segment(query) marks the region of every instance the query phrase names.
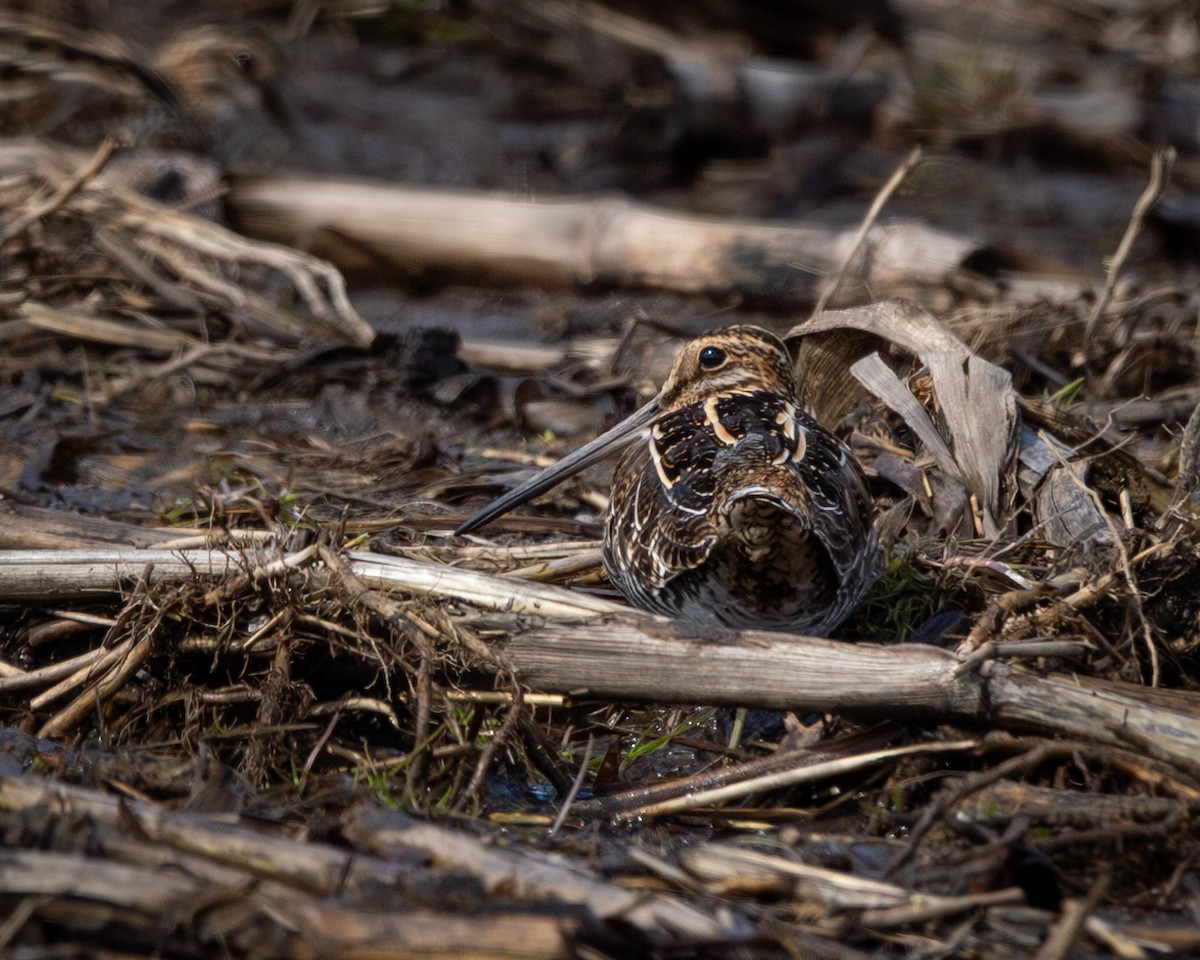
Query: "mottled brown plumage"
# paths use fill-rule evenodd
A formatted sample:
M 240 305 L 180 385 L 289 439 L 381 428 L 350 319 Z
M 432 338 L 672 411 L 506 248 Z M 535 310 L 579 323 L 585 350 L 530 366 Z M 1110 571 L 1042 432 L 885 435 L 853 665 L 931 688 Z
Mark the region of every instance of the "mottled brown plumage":
M 683 348 L 660 395 L 659 410 L 646 439 L 626 452 L 616 469 L 605 531 L 604 562 L 610 578 L 636 606 L 701 622 L 826 634 L 849 614 L 874 576 L 877 548 L 870 520 L 870 497 L 860 467 L 846 448 L 797 406 L 791 360 L 781 340 L 759 327 L 735 326 L 700 337 Z
M 876 572 L 878 546 L 872 526 L 870 495 L 860 466 L 843 444 L 799 407 L 791 359 L 784 344 L 772 334 L 754 326 L 734 326 L 702 336 L 684 346 L 658 398 L 600 438 L 490 505 L 458 528 L 465 533 L 528 499 L 616 448 L 635 440 L 616 468 L 605 528 L 603 557 L 610 579 L 633 604 L 647 610 L 740 628 L 765 628 L 824 636 L 842 622 L 859 602 Z

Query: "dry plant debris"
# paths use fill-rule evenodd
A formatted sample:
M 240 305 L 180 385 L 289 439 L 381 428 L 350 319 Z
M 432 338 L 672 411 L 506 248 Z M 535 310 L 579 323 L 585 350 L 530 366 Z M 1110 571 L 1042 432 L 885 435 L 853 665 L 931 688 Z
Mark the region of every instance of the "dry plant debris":
M 6 284 L 22 289 L 22 299 L 4 306 L 21 322 L 8 325 L 7 343 L 25 330 L 49 330 L 96 342 L 145 348 L 158 353 L 198 351 L 223 333 L 212 322 L 285 341 L 324 340 L 366 345 L 373 335 L 348 301 L 342 276 L 328 265 L 295 250 L 249 241 L 211 222 L 163 207 L 138 193 L 120 177 L 102 172 L 114 153 L 112 141 L 105 141 L 94 157 L 86 158 L 33 141 L 6 141 L 0 151 L 0 175 L 6 219 L 0 227 L 0 246 L 7 262 Z M 161 177 L 173 173 L 171 156 L 141 156 Z M 174 329 L 160 330 L 139 317 L 183 314 Z M 120 325 L 104 318 L 126 317 Z
M 244 228 L 317 249 L 356 271 L 395 265 L 425 281 L 467 268 L 474 283 L 614 284 L 616 292 L 433 291 L 409 286 L 364 325 L 337 269 L 300 250 L 250 240 L 210 220 L 233 148 L 14 138 L 0 145 L 0 950 L 28 958 L 101 950 L 135 957 L 256 956 L 1154 957 L 1194 953 L 1200 845 L 1200 625 L 1195 266 L 1152 255 L 1195 235 L 1181 192 L 1197 183 L 1187 12 L 991 4 L 987 50 L 944 4 L 866 5 L 797 30 L 778 4 L 747 4 L 734 30 L 709 8 L 627 12 L 614 4 L 472 4 L 398 14 L 402 59 L 375 59 L 373 83 L 431 85 L 437 132 L 452 140 L 465 65 L 485 61 L 507 124 L 600 118 L 585 149 L 544 129 L 535 156 L 508 167 L 475 139 L 485 174 L 349 184 L 344 157 L 369 153 L 346 124 L 346 155 L 291 175 L 238 171 L 229 204 Z M 792 334 L 809 405 L 848 439 L 871 473 L 890 567 L 838 641 L 701 629 L 627 610 L 602 580 L 595 541 L 608 478 L 594 471 L 473 539 L 448 534 L 475 507 L 597 431 L 657 379 L 680 340 L 733 314 Z M 146 58 L 79 25 L 59 38 L 6 21 L 0 27 L 9 73 L 61 82 L 77 72 L 113 80 L 86 88 L 173 102 L 209 130 L 241 121 L 223 96 L 272 93 L 285 59 L 219 30 L 165 30 Z M 1013 217 L 1032 208 L 1004 158 L 1044 164 L 1049 142 L 1079 163 L 1073 187 L 1046 174 L 1035 217 L 1095 204 L 1102 175 L 1121 181 L 1108 246 L 1056 245 L 1036 229 L 980 231 L 977 208 Z M 345 6 L 300 5 L 279 34 L 324 53 L 357 29 Z M 812 182 L 872 183 L 849 219 L 805 220 Z M 980 182 L 938 226 L 923 219 L 948 172 Z M 554 192 L 590 197 L 619 175 L 638 201 L 513 202 Z M 1174 165 L 1133 139 L 1154 115 L 1177 147 Z M 731 140 L 766 144 L 754 167 L 717 154 Z M 467 337 L 416 329 L 422 316 L 462 318 Z M 186 181 L 174 206 L 146 198 L 165 179 Z M 821 300 L 809 320 L 765 307 Z M 459 180 L 506 196 L 440 190 Z M 416 110 L 405 140 L 425 147 Z M 360 99 L 338 104 L 361 128 Z M 431 236 L 451 212 L 461 229 Z M 925 161 L 903 160 L 921 138 Z

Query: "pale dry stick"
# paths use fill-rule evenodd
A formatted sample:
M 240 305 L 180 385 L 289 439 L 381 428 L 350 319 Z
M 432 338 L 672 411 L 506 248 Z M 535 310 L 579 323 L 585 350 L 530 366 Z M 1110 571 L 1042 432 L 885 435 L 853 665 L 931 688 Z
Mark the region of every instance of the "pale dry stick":
M 115 152 L 118 144 L 112 137 L 105 137 L 95 152 L 75 173 L 63 181 L 50 195 L 40 202 L 33 203 L 0 234 L 0 245 L 19 235 L 35 222 L 59 208 L 91 179 L 98 174 L 109 161 Z
M 200 299 L 183 284 L 169 279 L 148 260 L 143 259 L 143 252 L 135 250 L 123 237 L 119 237 L 110 230 L 101 229 L 94 232 L 92 241 L 120 270 L 127 278 L 148 287 L 165 306 L 192 313 L 202 313 L 204 309 Z
M 310 773 L 317 758 L 330 739 L 341 716 L 340 704 L 339 709 L 335 709 L 326 727 L 308 755 L 298 778 L 298 795 L 302 796 Z M 310 715 L 315 712 L 310 710 Z
M 398 589 L 417 595 L 448 597 L 501 612 L 524 612 L 548 617 L 574 619 L 627 612 L 628 608 L 602 598 L 514 579 L 495 577 L 460 568 L 425 564 L 396 557 L 349 550 L 346 555 L 352 569 L 367 585 L 380 590 Z
M 521 689 L 514 680 L 513 688 L 517 693 L 498 729 L 481 753 L 466 789 L 466 797 L 477 797 L 492 762 L 499 748 L 511 737 L 521 713 L 525 708 L 525 703 L 521 693 Z
M 602 552 L 600 548 L 594 548 L 556 559 L 542 561 L 504 572 L 503 576 L 539 581 L 550 581 L 602 566 Z
M 886 204 L 908 175 L 920 161 L 923 155 L 922 147 L 916 146 L 908 155 L 877 194 L 837 271 L 820 296 L 811 316 L 815 317 L 824 311 L 828 302 L 839 288 L 852 261 L 859 251 L 868 233 Z
M 1030 639 L 1014 641 L 999 641 L 989 640 L 964 659 L 952 672 L 953 676 L 958 677 L 975 671 L 981 663 L 1003 657 L 1023 657 L 1030 658 L 1053 657 L 1079 657 L 1095 651 L 1097 647 L 1087 641 L 1058 641 L 1051 639 Z
M 120 622 L 116 619 L 67 609 L 51 609 L 44 611 L 49 615 L 79 623 L 110 628 L 115 626 Z
M 33 301 L 26 301 L 20 309 L 21 318 L 34 328 L 90 342 L 138 348 L 142 350 L 169 353 L 198 346 L 198 341 L 188 335 L 174 331 L 132 327 L 126 323 L 107 320 L 78 311 L 61 310 Z
M 487 704 L 507 704 L 513 701 L 513 694 L 507 691 L 465 691 L 451 690 L 444 694 L 445 698 L 452 702 Z M 541 707 L 562 707 L 568 704 L 569 700 L 566 696 L 558 694 L 525 693 L 521 699 L 530 706 Z
M 231 530 L 217 530 L 192 536 L 183 536 L 173 539 L 168 539 L 152 544 L 147 544 L 146 549 L 168 549 L 174 551 L 215 547 L 228 543 L 241 544 L 239 543 L 266 544 L 278 540 L 279 536 L 278 531 L 268 530 Z
M 1152 160 L 1150 180 L 1136 203 L 1128 225 L 1108 268 L 1105 285 L 1085 325 L 1084 350 L 1112 297 L 1120 273 L 1147 214 L 1159 200 L 1167 185 L 1170 172 L 1177 153 L 1172 146 L 1155 154 Z
M 23 671 L 0 678 L 0 694 L 13 691 L 42 686 L 59 680 L 65 676 L 69 676 L 79 671 L 88 671 L 98 660 L 111 655 L 112 649 L 100 647 L 70 659 L 30 671 Z
M 623 819 L 666 815 L 770 790 L 776 789 L 852 771 L 886 760 L 917 754 L 929 754 L 970 750 L 981 745 L 978 740 L 962 740 L 943 743 L 912 744 L 902 747 L 880 750 L 769 774 L 709 790 L 700 791 L 620 812 L 619 817 Z
M 345 697 L 334 702 L 314 705 L 308 712 L 308 716 L 320 716 L 335 712 L 341 712 L 347 710 L 360 710 L 379 714 L 386 718 L 392 727 L 400 730 L 400 723 L 395 711 L 389 703 L 380 699 L 364 697 Z M 402 701 L 408 699 L 402 694 L 398 697 Z
M 1020 589 L 1029 590 L 1035 586 L 1032 582 L 1007 565 L 988 557 L 974 557 L 962 555 L 955 555 L 943 558 L 938 566 L 943 569 L 957 567 L 978 568 L 987 569 L 1008 580 Z
M 243 309 L 247 307 L 252 299 L 249 293 L 236 284 L 221 279 L 209 271 L 199 266 L 185 255 L 185 251 L 177 251 L 165 246 L 160 246 L 154 249 L 154 255 L 164 261 L 168 267 L 200 292 L 204 292 L 212 295 L 236 308 Z
M 426 546 L 397 548 L 396 555 L 421 559 L 435 558 L 441 562 L 484 561 L 500 563 L 554 559 L 571 556 L 587 550 L 600 550 L 601 540 L 580 540 L 500 547 L 492 546 L 456 546 L 445 548 L 433 548 Z
M 341 274 L 329 263 L 282 245 L 246 240 L 231 233 L 202 228 L 193 220 L 127 213 L 121 220 L 136 231 L 140 230 L 226 262 L 238 260 L 256 263 L 276 269 L 291 281 L 313 314 L 322 318 L 329 318 L 328 303 L 339 318 L 354 325 L 356 333 L 365 336 L 369 329 L 362 322 L 349 300 Z M 322 280 L 326 289 L 323 294 L 314 280 L 316 276 Z
M 1096 877 L 1084 898 L 1067 902 L 1060 917 L 1050 929 L 1048 936 L 1040 948 L 1033 956 L 1033 960 L 1061 960 L 1066 957 L 1072 946 L 1083 930 L 1086 919 L 1099 904 L 1107 891 L 1110 880 L 1110 874 L 1106 868 Z
M 917 902 L 930 905 L 946 899 L 932 894 L 921 894 L 892 883 L 859 876 L 826 867 L 811 865 L 776 855 L 722 843 L 680 849 L 679 860 L 688 871 L 708 881 L 719 881 L 751 871 L 758 873 L 766 872 L 779 878 L 791 881 L 794 887 L 793 897 L 817 900 L 828 911 L 851 910 L 877 910 L 910 906 Z
M 355 641 L 361 639 L 358 631 L 310 614 L 298 614 L 295 618 L 295 623 L 309 625 L 343 638 Z
M 109 403 L 124 394 L 152 382 L 163 379 L 179 370 L 183 370 L 199 365 L 209 358 L 235 358 L 276 365 L 280 362 L 280 347 L 274 347 L 269 351 L 232 343 L 199 344 L 158 365 L 140 368 L 134 373 L 109 380 L 103 391 L 88 395 L 93 402 Z M 227 539 L 267 539 L 278 536 L 274 531 L 252 530 L 232 530 L 223 532 Z M 195 546 L 208 546 L 215 541 L 212 537 L 198 541 Z M 180 546 L 176 541 L 171 541 L 170 546 Z
M 914 893 L 912 905 L 866 910 L 858 918 L 862 926 L 878 930 L 907 926 L 991 906 L 1008 906 L 1025 903 L 1026 897 L 1025 892 L 1016 886 L 974 895 L 926 897 Z
M 597 283 L 670 289 L 681 293 L 757 294 L 776 303 L 812 302 L 818 297 L 818 278 L 832 271 L 855 231 L 802 224 L 693 218 L 615 198 L 531 201 L 526 197 L 320 180 L 243 178 L 234 187 L 229 202 L 248 231 L 309 246 L 350 266 L 383 262 L 465 273 L 473 277 L 556 286 Z M 978 241 L 910 223 L 874 227 L 864 245 L 874 251 L 867 264 L 872 284 L 904 279 L 941 281 L 978 247 Z M 730 255 L 730 251 L 753 251 L 753 256 Z
M 700 41 L 692 40 L 650 22 L 618 11 L 592 0 L 544 1 L 536 7 L 539 16 L 554 25 L 556 29 L 574 33 L 585 28 L 642 51 L 650 53 L 669 61 L 707 61 L 715 56 L 709 47 Z M 732 71 L 728 71 L 731 75 L 729 82 L 733 84 Z
M 642 866 L 662 879 L 673 885 L 694 895 L 711 895 L 711 891 L 702 882 L 685 871 L 675 863 L 667 860 L 639 846 L 630 846 L 625 852 L 631 861 Z
M 153 648 L 153 634 L 149 631 L 129 651 L 123 662 L 111 671 L 93 687 L 85 691 L 65 708 L 46 722 L 36 734 L 41 737 L 53 738 L 64 735 L 78 724 L 92 710 L 99 699 L 117 691 L 141 666 L 151 655 Z
M 0 924 L 0 952 L 6 952 L 12 940 L 24 929 L 31 919 L 47 905 L 54 902 L 56 898 L 52 895 L 42 895 L 40 896 L 25 896 L 15 905 L 13 913 L 9 919 Z
M 290 610 L 286 608 L 277 612 L 262 626 L 235 646 L 242 653 L 248 654 L 254 652 L 260 641 L 278 627 L 282 622 L 290 617 Z
M 1113 955 L 1121 960 L 1149 960 L 1150 954 L 1133 939 L 1127 936 L 1108 922 L 1092 914 L 1084 920 L 1084 931 L 1094 940 L 1111 951 Z
M 754 933 L 748 922 L 726 904 L 708 900 L 700 907 L 653 890 L 630 890 L 604 878 L 591 868 L 521 852 L 519 847 L 505 847 L 441 826 L 368 805 L 360 805 L 344 822 L 345 835 L 360 850 L 369 850 L 380 856 L 405 853 L 429 856 L 442 871 L 464 871 L 477 878 L 484 890 L 492 895 L 527 901 L 551 900 L 561 905 L 580 905 L 599 922 L 639 930 L 651 952 L 670 944 L 673 948 L 717 942 L 724 944 L 745 941 Z
M 1133 509 L 1132 498 L 1129 492 L 1128 488 L 1122 488 L 1118 496 L 1122 519 L 1125 524 L 1126 528 L 1131 530 L 1135 528 L 1136 524 L 1133 514 Z
M 93 653 L 101 653 L 99 658 L 79 668 L 59 683 L 33 698 L 30 703 L 31 709 L 38 710 L 94 678 L 102 676 L 119 660 L 128 654 L 132 641 L 129 637 L 109 649 L 101 648 Z
M 564 347 L 547 346 L 532 342 L 510 343 L 464 339 L 460 344 L 456 352 L 459 358 L 473 367 L 484 367 L 494 372 L 501 372 L 516 375 L 530 375 L 547 371 L 567 359 L 568 353 Z
M 594 734 L 589 734 L 577 774 L 548 833 L 549 838 L 555 837 L 565 822 L 571 807 L 581 788 L 586 777 L 594 745 Z
M 223 549 L 177 551 L 173 550 L 101 547 L 81 549 L 0 550 L 0 601 L 61 601 L 64 596 L 96 596 L 120 591 L 122 581 L 138 576 L 150 564 L 153 583 L 174 579 L 189 583 L 226 578 L 234 571 L 244 571 L 255 554 Z M 620 604 L 564 588 L 499 577 L 455 567 L 366 552 L 347 551 L 346 566 L 368 586 L 380 590 L 447 599 L 505 613 L 526 613 L 548 618 L 589 619 L 600 615 L 630 613 L 628 608 Z M 316 548 L 311 546 L 240 575 L 258 579 L 309 563 Z M 206 602 L 213 602 L 219 595 L 216 588 Z
M 484 458 L 508 461 L 525 464 L 539 468 L 544 468 L 557 462 L 557 458 L 547 455 L 518 450 L 507 450 L 491 447 L 484 447 L 469 451 L 474 455 Z

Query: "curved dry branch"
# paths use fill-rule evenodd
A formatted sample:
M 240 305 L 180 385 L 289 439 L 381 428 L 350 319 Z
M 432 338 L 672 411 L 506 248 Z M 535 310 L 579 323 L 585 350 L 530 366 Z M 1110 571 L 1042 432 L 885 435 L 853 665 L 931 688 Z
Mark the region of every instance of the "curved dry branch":
M 927 645 L 876 646 L 762 631 L 736 631 L 696 625 L 626 609 L 614 603 L 571 590 L 408 559 L 351 552 L 348 568 L 373 588 L 384 592 L 464 603 L 492 612 L 465 618 L 528 685 L 545 692 L 587 692 L 598 697 L 654 702 L 715 704 L 842 713 L 860 718 L 963 723 L 1055 734 L 1133 748 L 1194 773 L 1200 769 L 1200 696 L 1066 676 L 1042 676 L 996 661 L 966 664 L 953 653 Z M 259 579 L 314 562 L 315 547 L 287 556 L 260 547 L 241 550 L 46 550 L 0 551 L 0 600 L 47 600 L 115 593 L 131 582 L 201 582 L 242 578 Z

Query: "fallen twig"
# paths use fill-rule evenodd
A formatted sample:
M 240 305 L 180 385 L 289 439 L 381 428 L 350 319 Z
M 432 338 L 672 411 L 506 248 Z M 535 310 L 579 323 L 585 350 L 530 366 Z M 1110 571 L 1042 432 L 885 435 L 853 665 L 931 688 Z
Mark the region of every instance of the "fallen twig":
M 838 290 L 850 266 L 886 203 L 920 161 L 923 155 L 922 147 L 918 146 L 913 148 L 904 160 L 878 192 L 834 275 L 826 284 L 812 312 L 813 317 L 824 311 L 829 301 Z
M 694 791 L 678 797 L 622 811 L 620 816 L 625 819 L 661 816 L 715 804 L 756 793 L 792 786 L 805 782 L 835 776 L 892 759 L 916 754 L 935 753 L 969 750 L 978 746 L 978 740 L 920 743 L 874 751 L 785 770 L 711 789 Z
M 1084 346 L 1090 341 L 1111 299 L 1122 269 L 1146 215 L 1160 199 L 1167 185 L 1177 152 L 1172 146 L 1154 154 L 1149 182 L 1136 203 L 1125 231 L 1108 267 L 1105 284 L 1086 322 L 1084 337 Z

